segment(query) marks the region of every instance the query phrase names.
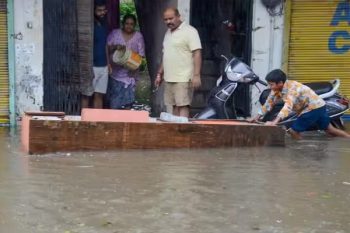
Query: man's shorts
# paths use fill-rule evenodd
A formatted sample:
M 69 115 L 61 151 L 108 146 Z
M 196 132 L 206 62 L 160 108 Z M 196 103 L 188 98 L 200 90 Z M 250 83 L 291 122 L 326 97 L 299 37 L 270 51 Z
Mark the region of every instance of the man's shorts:
M 326 107 L 324 106 L 322 107 L 303 114 L 298 117 L 291 127 L 294 131 L 299 132 L 307 131 L 309 129 L 314 126 L 317 126 L 319 130 L 326 130 L 328 127 L 330 123 L 330 119 L 326 111 Z
M 188 106 L 191 104 L 193 95 L 193 89 L 191 85 L 191 82 L 177 82 L 179 83 L 173 82 L 165 82 L 164 97 L 165 106 L 166 105 L 177 106 L 179 107 Z
M 108 66 L 104 66 L 106 67 L 93 67 L 94 77 L 92 84 L 93 86 L 94 92 L 97 93 L 106 94 L 107 90 L 108 80 Z
M 105 94 L 107 90 L 108 80 L 108 68 L 107 66 L 105 67 L 93 67 L 93 73 L 94 77 L 93 79 L 85 77 L 82 77 L 80 85 L 80 91 L 82 95 L 87 96 L 92 96 L 95 92 Z

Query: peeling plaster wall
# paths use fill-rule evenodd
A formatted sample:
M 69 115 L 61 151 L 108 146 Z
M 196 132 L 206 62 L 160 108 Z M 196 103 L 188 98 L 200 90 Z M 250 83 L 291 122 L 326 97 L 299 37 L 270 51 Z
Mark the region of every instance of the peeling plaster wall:
M 43 104 L 43 66 L 42 68 L 43 60 L 43 19 L 42 0 L 14 0 L 14 26 L 15 34 L 17 34 L 15 42 L 15 53 L 16 65 L 15 69 L 16 77 L 16 112 L 18 116 L 21 116 L 24 111 L 40 110 Z
M 282 64 L 283 43 L 284 23 L 284 15 L 280 16 L 270 16 L 265 7 L 262 5 L 261 0 L 254 0 L 253 11 L 252 54 L 252 59 L 251 63 L 253 69 L 258 76 L 264 80 L 267 73 L 273 69 L 281 68 Z M 256 87 L 252 87 L 252 115 L 255 115 L 257 111 L 261 106 L 258 101 L 260 94 L 259 90 Z M 260 89 L 265 88 L 259 84 L 258 84 Z M 279 10 L 280 6 L 275 9 Z

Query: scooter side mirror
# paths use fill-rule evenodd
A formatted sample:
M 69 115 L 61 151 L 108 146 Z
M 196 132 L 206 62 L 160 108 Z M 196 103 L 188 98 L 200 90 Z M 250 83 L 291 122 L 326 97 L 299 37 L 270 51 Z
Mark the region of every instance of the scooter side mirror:
M 229 62 L 229 60 L 225 55 L 221 55 L 221 57 L 225 62 L 225 64 L 224 65 L 220 64 L 220 72 L 221 76 L 226 78 L 226 68 Z
M 228 64 L 229 60 L 225 55 L 221 55 L 221 59 L 222 57 L 224 59 L 226 63 L 225 62 L 225 66 Z

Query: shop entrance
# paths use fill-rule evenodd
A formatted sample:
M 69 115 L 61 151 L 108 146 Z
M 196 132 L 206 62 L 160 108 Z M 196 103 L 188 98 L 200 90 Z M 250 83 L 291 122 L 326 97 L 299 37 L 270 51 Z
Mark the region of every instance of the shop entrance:
M 249 65 L 251 58 L 252 4 L 252 0 L 219 0 L 215 1 L 209 0 L 191 0 L 191 23 L 199 32 L 203 48 L 203 60 L 202 79 L 203 87 L 201 91 L 197 92 L 193 103 L 194 107 L 193 112 L 198 112 L 206 105 L 206 101 L 211 89 L 216 85 L 216 81 L 220 75 L 220 68 L 223 64 L 221 54 L 229 58 L 234 56 L 240 59 Z M 238 92 L 235 93 L 234 99 L 238 116 L 250 116 L 250 104 L 251 100 L 249 87 L 245 85 L 241 85 Z

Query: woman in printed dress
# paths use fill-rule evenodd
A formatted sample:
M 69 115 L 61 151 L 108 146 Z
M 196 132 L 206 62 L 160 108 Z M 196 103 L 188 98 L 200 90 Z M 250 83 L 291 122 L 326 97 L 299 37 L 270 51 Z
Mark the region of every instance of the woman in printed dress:
M 135 88 L 138 78 L 139 73 L 138 70 L 134 71 L 129 70 L 121 65 L 116 64 L 112 62 L 112 72 L 110 76 L 108 91 L 108 100 L 110 109 L 130 109 L 135 100 Z M 145 48 L 144 41 L 143 37 L 141 33 L 135 30 L 137 20 L 135 16 L 131 14 L 124 15 L 122 22 L 122 29 L 117 29 L 112 31 L 109 35 L 107 41 L 110 53 L 111 56 L 117 47 L 119 48 L 124 46 L 129 49 L 143 57 L 145 56 Z

